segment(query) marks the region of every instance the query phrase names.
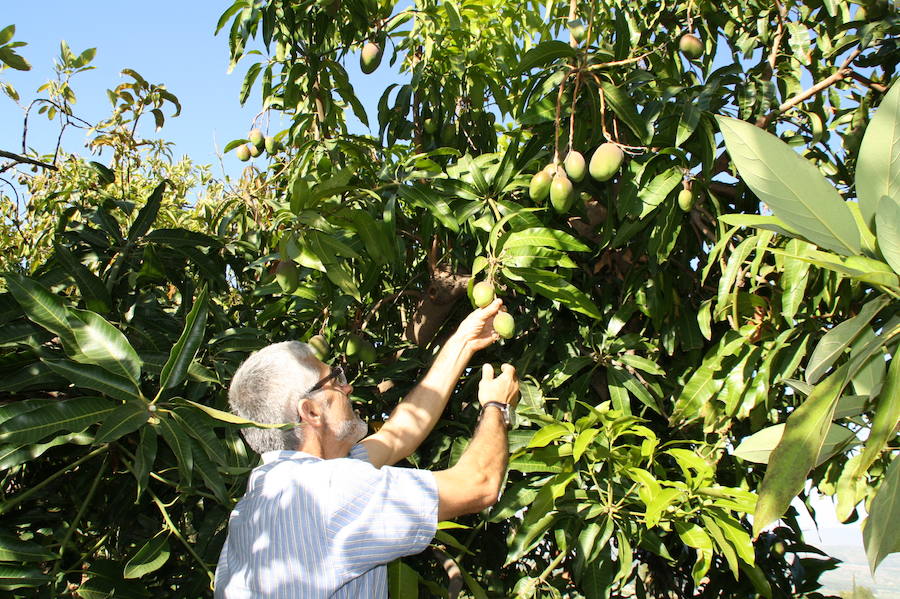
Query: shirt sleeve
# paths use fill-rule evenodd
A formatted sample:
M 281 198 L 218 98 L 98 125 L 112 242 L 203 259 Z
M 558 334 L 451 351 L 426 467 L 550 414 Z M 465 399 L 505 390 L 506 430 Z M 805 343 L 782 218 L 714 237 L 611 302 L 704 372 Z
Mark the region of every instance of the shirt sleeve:
M 347 576 L 357 576 L 375 566 L 388 563 L 399 557 L 419 553 L 426 548 L 434 536 L 437 525 L 438 493 L 434 476 L 430 471 L 386 466 L 379 469 L 358 459 L 339 459 L 331 481 L 331 507 L 327 527 L 327 531 L 337 553 L 335 566 L 341 568 Z

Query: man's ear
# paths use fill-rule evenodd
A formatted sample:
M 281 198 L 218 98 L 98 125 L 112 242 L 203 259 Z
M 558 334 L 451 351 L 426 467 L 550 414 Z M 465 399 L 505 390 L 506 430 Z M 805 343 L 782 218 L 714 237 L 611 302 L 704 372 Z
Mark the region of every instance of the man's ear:
M 306 397 L 297 400 L 296 406 L 298 415 L 301 422 L 314 426 L 320 426 L 323 416 L 323 407 L 319 402 Z

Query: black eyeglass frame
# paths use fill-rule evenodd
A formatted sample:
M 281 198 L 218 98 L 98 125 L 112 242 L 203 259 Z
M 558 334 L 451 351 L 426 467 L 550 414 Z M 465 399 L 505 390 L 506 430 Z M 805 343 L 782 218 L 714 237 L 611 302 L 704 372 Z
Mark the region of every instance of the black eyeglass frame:
M 329 374 L 317 382 L 307 393 L 307 395 L 311 394 L 323 388 L 324 385 L 329 381 L 333 379 L 337 379 L 338 384 L 343 386 L 347 384 L 346 374 L 342 366 L 336 366 L 331 369 Z

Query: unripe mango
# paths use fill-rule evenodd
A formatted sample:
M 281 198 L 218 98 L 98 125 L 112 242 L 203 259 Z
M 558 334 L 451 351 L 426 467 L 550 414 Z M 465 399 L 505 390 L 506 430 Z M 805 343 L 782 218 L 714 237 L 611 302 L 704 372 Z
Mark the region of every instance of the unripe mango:
M 275 274 L 276 281 L 285 293 L 291 293 L 296 289 L 299 283 L 299 274 L 295 263 L 291 260 L 281 260 L 276 267 Z
M 255 157 L 259 156 L 262 152 L 261 148 L 253 144 L 248 144 L 247 147 L 251 156 Z
M 355 334 L 351 334 L 347 340 L 345 352 L 347 357 L 355 361 L 362 362 L 367 364 L 375 361 L 376 353 L 374 346 L 367 340 Z
M 263 148 L 264 144 L 264 137 L 262 132 L 258 129 L 254 129 L 249 132 L 248 137 L 248 141 L 259 149 Z
M 586 172 L 586 163 L 583 155 L 579 152 L 573 150 L 568 153 L 564 161 L 564 166 L 566 173 L 570 179 L 576 182 L 580 182 L 584 179 Z
M 424 119 L 423 125 L 424 129 L 427 134 L 431 135 L 435 134 L 438 130 L 438 124 L 434 118 L 429 118 Z
M 695 198 L 692 190 L 686 189 L 681 189 L 678 195 L 678 204 L 682 211 L 689 212 L 693 207 Z
M 239 160 L 244 162 L 249 160 L 250 156 L 250 149 L 247 144 L 243 144 L 238 146 L 236 150 L 236 155 Z
M 545 171 L 547 170 L 541 170 L 532 177 L 529 187 L 529 197 L 535 202 L 543 202 L 549 194 L 551 184 L 552 180 L 552 176 Z
M 513 317 L 507 312 L 503 312 L 501 311 L 496 314 L 493 320 L 493 329 L 502 337 L 508 339 L 513 337 L 515 333 L 515 323 Z
M 702 56 L 704 50 L 703 43 L 698 37 L 690 33 L 682 35 L 679 41 L 679 49 L 688 59 L 696 59 Z
M 586 28 L 584 22 L 580 20 L 576 19 L 568 22 L 568 27 L 573 39 L 580 44 L 584 41 L 586 34 Z
M 612 178 L 619 169 L 624 159 L 624 153 L 620 147 L 614 143 L 606 142 L 597 148 L 592 157 L 589 166 L 589 172 L 594 179 L 601 182 L 605 182 Z
M 574 190 L 571 181 L 562 172 L 558 172 L 551 183 L 550 190 L 550 200 L 552 205 L 557 212 L 561 214 L 567 213 L 571 207 L 574 200 Z
M 316 355 L 317 358 L 324 361 L 330 356 L 331 349 L 327 341 L 323 335 L 315 335 L 308 340 L 307 343 Z
M 474 285 L 472 292 L 472 296 L 475 304 L 477 307 L 482 308 L 494 301 L 495 293 L 493 285 L 486 281 L 482 281 Z
M 270 136 L 266 136 L 264 142 L 264 146 L 266 151 L 269 155 L 273 155 L 277 153 L 279 149 L 280 144 L 276 141 L 274 137 Z
M 360 68 L 363 73 L 370 74 L 376 70 L 380 64 L 382 56 L 382 49 L 379 44 L 369 41 L 363 47 L 360 57 Z

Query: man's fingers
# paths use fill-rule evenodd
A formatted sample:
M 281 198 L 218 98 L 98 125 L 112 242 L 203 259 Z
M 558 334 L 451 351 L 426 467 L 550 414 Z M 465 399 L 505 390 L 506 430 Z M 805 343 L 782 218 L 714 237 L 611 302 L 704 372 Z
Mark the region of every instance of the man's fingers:
M 514 379 L 516 375 L 515 367 L 508 363 L 501 364 L 501 373 L 508 375 Z
M 496 314 L 499 310 L 503 303 L 502 299 L 500 297 L 496 297 L 491 303 L 484 307 L 479 309 L 482 311 L 482 315 L 486 318 L 490 317 Z
M 484 363 L 482 370 L 482 382 L 489 382 L 493 380 L 494 376 L 494 371 L 492 365 L 488 363 Z

